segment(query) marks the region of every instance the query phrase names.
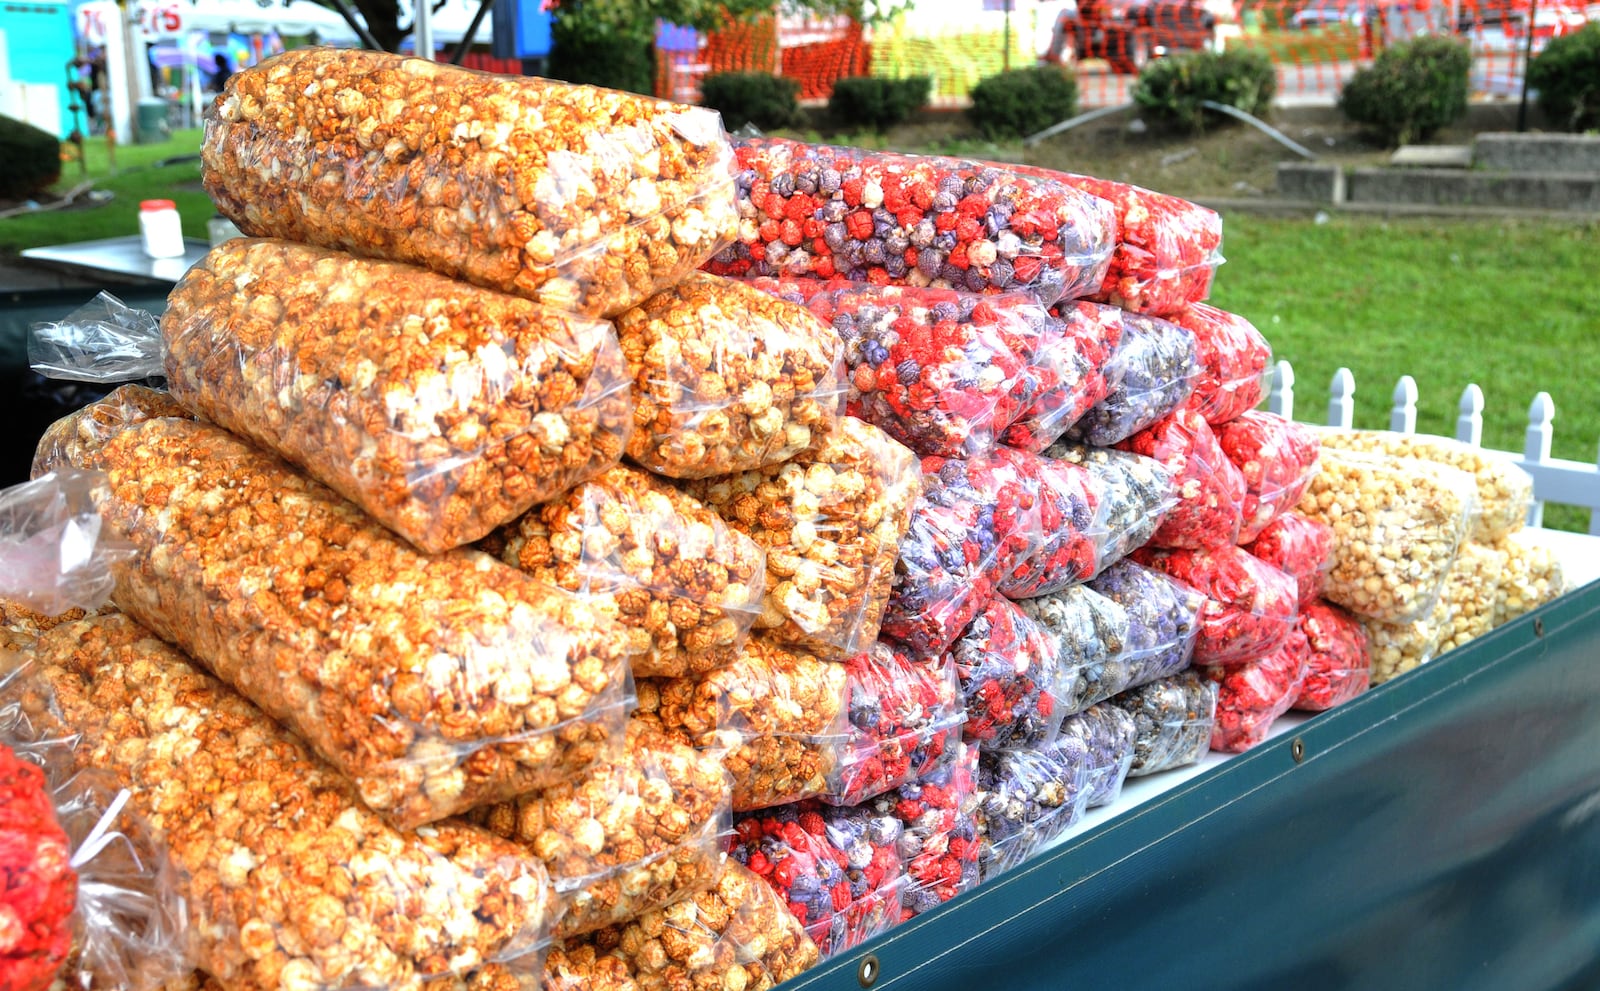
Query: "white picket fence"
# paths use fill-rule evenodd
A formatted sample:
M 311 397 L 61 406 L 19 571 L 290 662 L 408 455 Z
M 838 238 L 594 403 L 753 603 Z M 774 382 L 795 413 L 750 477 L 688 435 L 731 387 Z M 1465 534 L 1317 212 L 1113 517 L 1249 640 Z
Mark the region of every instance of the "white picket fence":
M 1600 465 L 1551 457 L 1555 404 L 1548 393 L 1540 391 L 1530 404 L 1523 453 L 1503 452 L 1532 476 L 1536 500 L 1529 513 L 1528 525 L 1540 526 L 1545 503 L 1581 506 L 1590 510 L 1589 534 L 1600 535 Z M 1458 440 L 1481 447 L 1485 399 L 1478 385 L 1470 383 L 1463 391 L 1458 406 L 1455 435 Z M 1347 428 L 1353 427 L 1355 380 L 1348 368 L 1339 368 L 1330 382 L 1326 424 Z M 1412 433 L 1416 430 L 1418 388 L 1411 375 L 1401 375 L 1393 391 L 1389 430 Z M 1294 371 L 1287 360 L 1275 363 L 1267 408 L 1287 418 L 1294 419 Z

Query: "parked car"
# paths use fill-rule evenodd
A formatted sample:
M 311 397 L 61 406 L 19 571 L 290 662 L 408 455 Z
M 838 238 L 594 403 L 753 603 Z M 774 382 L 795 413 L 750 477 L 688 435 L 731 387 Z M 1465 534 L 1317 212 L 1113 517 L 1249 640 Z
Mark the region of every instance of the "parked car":
M 1218 24 L 1236 21 L 1237 13 L 1230 0 L 1080 0 L 1060 13 L 1044 61 L 1066 64 L 1085 58 L 1105 58 L 1116 73 L 1138 73 L 1151 59 L 1172 52 L 1212 47 Z

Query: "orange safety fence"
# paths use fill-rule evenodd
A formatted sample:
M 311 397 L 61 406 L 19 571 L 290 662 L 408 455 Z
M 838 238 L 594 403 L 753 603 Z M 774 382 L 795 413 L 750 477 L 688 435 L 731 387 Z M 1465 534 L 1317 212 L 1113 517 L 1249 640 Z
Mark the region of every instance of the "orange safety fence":
M 1010 22 L 983 0 L 921 0 L 919 7 L 937 8 L 942 15 L 865 28 L 847 19 L 770 18 L 701 35 L 686 33 L 694 47 L 658 48 L 657 94 L 683 100 L 697 100 L 699 79 L 709 73 L 728 71 L 775 72 L 799 82 L 802 100 L 826 100 L 838 79 L 858 75 L 931 77 L 934 105 L 963 106 L 976 82 L 1004 69 L 1054 60 L 1077 74 L 1080 105 L 1086 109 L 1128 102 L 1139 68 L 1164 55 L 1199 49 L 1245 47 L 1266 51 L 1277 67 L 1280 103 L 1332 104 L 1345 81 L 1386 47 L 1422 33 L 1452 34 L 1469 46 L 1473 56 L 1471 87 L 1476 98 L 1515 98 L 1520 92 L 1531 0 L 1242 0 L 1079 0 L 1075 3 L 1038 0 L 1036 6 L 1016 0 Z M 1553 38 L 1580 29 L 1585 22 L 1584 0 L 1539 0 L 1531 31 L 1535 54 Z

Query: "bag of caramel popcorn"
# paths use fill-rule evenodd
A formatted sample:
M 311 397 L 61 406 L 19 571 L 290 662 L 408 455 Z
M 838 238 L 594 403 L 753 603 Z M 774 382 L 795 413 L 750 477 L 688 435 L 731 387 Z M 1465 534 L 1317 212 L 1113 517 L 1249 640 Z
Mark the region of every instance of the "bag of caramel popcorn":
M 628 437 L 630 404 L 622 355 L 609 325 L 414 268 L 283 241 L 234 239 L 213 250 L 175 287 L 159 329 L 150 315 L 104 296 L 60 323 L 35 325 L 29 350 L 36 367 L 46 374 L 119 380 L 164 372 L 174 399 L 191 411 L 297 464 L 422 549 L 436 553 L 467 543 L 618 461 Z
M 539 579 L 585 596 L 594 608 L 616 621 L 628 637 L 633 673 L 638 677 L 675 677 L 704 674 L 736 659 L 758 613 L 765 584 L 765 555 L 759 546 L 692 497 L 650 473 L 618 465 L 498 530 L 480 543 L 482 549 Z
M 762 609 L 753 626 L 779 640 L 834 659 L 857 653 L 876 640 L 894 580 L 895 560 L 922 482 L 913 453 L 874 426 L 847 416 L 835 430 L 786 463 L 739 474 L 684 483 L 686 489 L 767 551 L 767 587 Z
M 161 417 L 130 427 L 81 454 L 110 479 L 110 496 L 98 506 L 111 531 L 135 548 L 130 560 L 115 567 L 117 605 L 289 725 L 356 785 L 364 801 L 401 825 L 412 826 L 568 779 L 619 745 L 631 695 L 625 636 L 589 603 L 474 551 L 424 556 L 327 489 L 213 425 Z
M 465 820 L 526 847 L 544 863 L 566 908 L 553 934 L 563 938 L 618 924 L 682 900 L 716 885 L 724 868 L 723 841 L 731 829 L 730 784 L 718 752 L 698 750 L 677 740 L 650 721 L 635 719 L 628 723 L 626 749 L 617 760 L 604 760 L 573 781 L 466 813 Z
M 0 599 L 43 617 L 55 617 L 72 610 L 91 611 L 105 604 L 113 590 L 112 562 L 128 557 L 132 550 L 105 530 L 96 503 L 109 495 L 108 481 L 104 473 L 65 466 L 34 480 L 0 490 Z
M 138 384 L 127 384 L 112 390 L 106 397 L 54 422 L 42 435 L 37 445 L 30 476 L 36 478 L 65 466 L 82 465 L 90 452 L 97 450 L 112 436 L 129 427 L 150 419 L 168 417 L 191 419 L 195 418 L 167 393 Z
M 766 991 L 819 963 L 818 947 L 771 887 L 737 861 L 730 861 L 716 886 L 663 909 L 652 910 L 631 921 L 554 944 L 548 955 L 544 973 L 545 991 L 671 991 L 702 989 L 709 991 Z
M 380 52 L 310 48 L 287 52 L 232 75 L 206 118 L 201 178 L 220 212 L 250 236 L 277 237 L 425 267 L 444 275 L 590 316 L 616 314 L 687 276 L 733 238 L 737 227 L 731 149 L 714 110 L 674 104 L 628 93 L 537 78 L 489 75 L 434 61 Z
M 128 794 L 128 808 L 147 824 L 188 912 L 173 931 L 193 947 L 192 961 L 232 991 L 301 987 L 326 991 L 372 987 L 479 986 L 539 973 L 548 932 L 560 909 L 542 864 L 515 845 L 455 820 L 414 832 L 399 830 L 365 807 L 350 782 L 316 757 L 299 738 L 124 615 L 111 615 L 62 624 L 42 636 L 25 655 L 22 677 L 0 678 L 0 711 L 23 712 L 41 735 L 70 740 L 71 770 L 103 775 Z M 103 985 L 122 989 L 160 986 L 140 980 Z
M 674 478 L 703 478 L 778 464 L 800 453 L 831 430 L 844 413 L 846 383 L 840 335 L 804 307 L 772 297 L 742 282 L 697 272 L 616 317 L 616 326 L 633 386 L 634 430 L 626 451 L 630 458 L 648 469 Z

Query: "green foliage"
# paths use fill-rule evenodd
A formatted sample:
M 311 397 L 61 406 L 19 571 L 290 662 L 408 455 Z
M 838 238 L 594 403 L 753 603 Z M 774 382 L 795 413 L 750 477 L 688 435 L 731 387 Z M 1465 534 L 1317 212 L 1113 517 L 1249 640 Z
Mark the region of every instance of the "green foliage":
M 652 95 L 654 88 L 653 27 L 619 24 L 583 15 L 588 4 L 563 7 L 552 20 L 552 48 L 547 69 L 552 78 Z
M 707 31 L 722 26 L 727 18 L 742 20 L 773 13 L 774 0 L 559 0 L 555 10 L 582 9 L 585 20 L 612 25 L 613 29 L 644 24 L 652 28 L 658 19 Z M 785 9 L 794 12 L 805 12 L 821 17 L 844 14 L 866 23 L 875 23 L 887 20 L 910 6 L 913 0 L 876 0 L 871 5 L 859 0 L 785 0 Z
M 1276 73 L 1270 57 L 1264 51 L 1240 47 L 1218 53 L 1207 50 L 1183 53 L 1152 61 L 1142 71 L 1132 93 L 1134 100 L 1156 120 L 1194 132 L 1202 131 L 1211 113 L 1201 105 L 1206 101 L 1231 106 L 1258 117 L 1266 116 L 1276 92 Z
M 1357 72 L 1340 92 L 1339 107 L 1348 119 L 1363 126 L 1387 146 L 1393 147 L 1427 137 L 1462 118 L 1466 114 L 1471 60 L 1467 44 L 1441 36 L 1422 36 L 1383 50 L 1372 65 Z
M 988 139 L 997 141 L 1028 136 L 1076 114 L 1078 94 L 1075 76 L 1055 66 L 1036 66 L 1005 71 L 981 81 L 971 92 L 971 106 L 968 111 L 969 121 Z
M 53 135 L 13 118 L 0 115 L 0 199 L 26 199 L 55 183 L 60 175 L 60 142 Z
M 803 120 L 798 101 L 799 81 L 766 73 L 725 72 L 707 75 L 701 82 L 702 104 L 721 111 L 725 128 L 731 132 L 750 124 L 763 131 L 797 127 Z
M 1581 31 L 1551 40 L 1545 50 L 1534 58 L 1527 73 L 1528 85 L 1538 91 L 1539 105 L 1552 125 L 1566 130 L 1579 132 L 1600 128 L 1600 22 L 1591 21 Z
M 852 127 L 881 130 L 903 123 L 928 103 L 932 80 L 925 75 L 902 79 L 856 77 L 836 81 L 829 103 L 829 111 L 838 123 Z

